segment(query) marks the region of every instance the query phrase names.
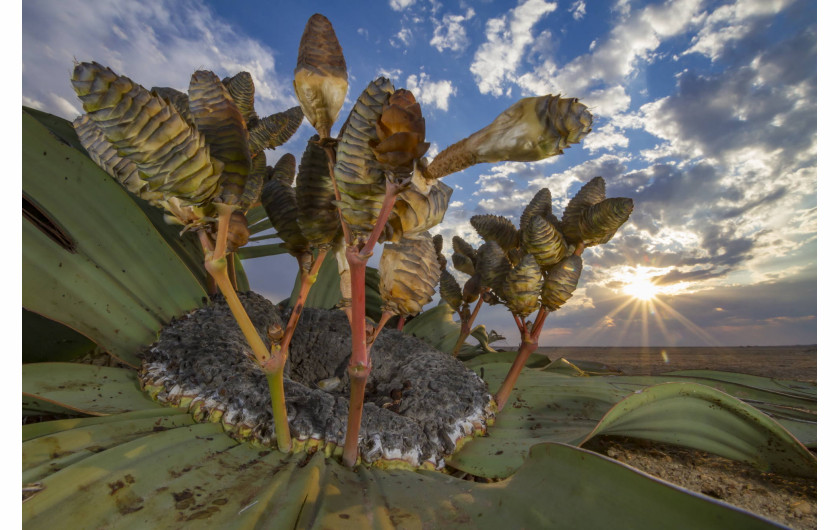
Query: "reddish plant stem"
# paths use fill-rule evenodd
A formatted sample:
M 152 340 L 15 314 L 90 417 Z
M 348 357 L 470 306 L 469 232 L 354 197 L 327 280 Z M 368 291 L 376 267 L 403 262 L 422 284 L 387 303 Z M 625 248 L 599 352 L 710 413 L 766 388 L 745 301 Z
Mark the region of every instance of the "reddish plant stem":
M 361 248 L 347 245 L 346 255 L 350 271 L 352 300 L 351 319 L 351 337 L 352 351 L 348 371 L 351 383 L 348 422 L 342 460 L 345 466 L 351 467 L 355 465 L 358 457 L 358 438 L 360 430 L 365 386 L 371 369 L 365 326 L 365 276 L 366 264 L 392 210 L 398 190 L 397 186 L 387 180 L 386 193 L 379 215 L 365 245 Z
M 326 249 L 321 249 L 310 270 L 306 271 L 302 265 L 299 266 L 301 277 L 301 287 L 297 299 L 285 328 L 285 332 L 281 343 L 278 352 L 286 358 L 288 357 L 290 342 L 301 315 L 306 299 L 311 288 L 317 279 L 318 273 L 327 253 Z M 271 352 L 273 357 L 274 351 Z
M 453 356 L 457 356 L 466 339 L 469 335 L 472 329 L 472 327 L 483 302 L 483 296 L 479 296 L 478 300 L 471 313 L 467 305 L 466 312 L 459 312 L 461 319 L 461 328 L 459 337 L 453 350 Z
M 368 358 L 370 354 L 370 349 L 373 343 L 376 339 L 386 324 L 395 314 L 389 311 L 383 311 L 379 322 L 376 328 L 371 336 L 367 340 Z
M 380 213 L 364 247 L 360 251 L 360 256 L 366 257 L 365 259 L 371 255 L 374 247 L 378 241 L 395 203 L 398 192 L 398 187 L 388 179 L 386 182 L 386 191 Z
M 371 369 L 366 341 L 365 324 L 364 283 L 367 258 L 360 255 L 357 248 L 351 247 L 347 249 L 347 258 L 350 269 L 353 296 L 351 310 L 352 315 L 351 326 L 351 337 L 352 351 L 348 369 L 351 385 L 347 428 L 342 460 L 344 465 L 348 467 L 355 466 L 358 455 L 358 441 L 364 400 L 365 386 Z M 361 301 L 357 297 L 357 293 L 361 293 Z
M 336 162 L 336 156 L 335 143 L 330 142 L 326 142 L 321 138 L 321 145 L 327 155 L 329 174 L 333 187 L 335 197 L 337 201 L 341 201 L 341 197 L 335 176 L 334 169 Z M 339 219 L 342 227 L 342 231 L 347 245 L 351 244 L 351 235 L 343 216 L 339 214 Z
M 529 331 L 524 325 L 521 328 L 521 343 L 516 358 L 498 391 L 495 396 L 496 403 L 499 411 L 503 409 L 523 368 L 524 368 L 529 357 L 538 347 L 539 336 L 541 332 L 548 311 L 543 307 L 541 307 L 533 325 Z M 518 325 L 521 320 L 516 320 Z M 515 320 L 518 317 L 514 315 Z
M 521 318 L 517 315 L 513 315 L 513 317 L 518 328 L 520 332 L 520 334 L 524 334 L 526 331 L 526 327 L 524 323 Z

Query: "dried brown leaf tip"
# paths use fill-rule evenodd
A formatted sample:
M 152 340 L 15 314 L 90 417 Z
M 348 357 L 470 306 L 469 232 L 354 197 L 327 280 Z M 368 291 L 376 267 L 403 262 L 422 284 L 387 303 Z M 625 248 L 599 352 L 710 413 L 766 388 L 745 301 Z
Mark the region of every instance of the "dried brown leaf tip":
M 391 167 L 412 167 L 412 162 L 425 154 L 429 147 L 429 143 L 425 142 L 425 123 L 420 106 L 416 101 L 412 93 L 405 89 L 399 89 L 391 95 L 376 125 L 377 140 L 371 141 L 371 146 L 378 161 Z
M 330 131 L 342 106 L 348 88 L 346 64 L 340 44 L 329 20 L 321 14 L 314 14 L 308 21 L 301 39 L 294 81 L 294 88 L 304 114 L 322 139 L 331 136 Z

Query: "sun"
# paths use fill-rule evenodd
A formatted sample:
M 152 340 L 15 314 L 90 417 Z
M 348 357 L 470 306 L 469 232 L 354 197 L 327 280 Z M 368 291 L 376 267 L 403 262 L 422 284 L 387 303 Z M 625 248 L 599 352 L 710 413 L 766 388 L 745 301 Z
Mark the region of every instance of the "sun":
M 638 300 L 645 301 L 649 301 L 655 298 L 661 289 L 646 278 L 638 277 L 630 281 L 623 289 L 626 294 Z

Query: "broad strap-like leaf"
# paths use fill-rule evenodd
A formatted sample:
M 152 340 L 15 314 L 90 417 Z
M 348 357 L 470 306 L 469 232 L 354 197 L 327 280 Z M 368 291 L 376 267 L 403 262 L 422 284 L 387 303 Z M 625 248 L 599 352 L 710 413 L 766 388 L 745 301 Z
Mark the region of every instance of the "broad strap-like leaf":
M 23 366 L 23 382 L 22 389 L 25 409 L 30 402 L 29 409 L 43 402 L 59 407 L 70 413 L 74 412 L 90 415 L 107 415 L 139 410 L 156 408 L 160 406 L 141 392 L 136 372 L 132 370 L 75 363 L 32 363 Z
M 539 444 L 532 449 L 524 465 L 509 479 L 489 485 L 465 481 L 440 473 L 360 468 L 349 470 L 320 451 L 290 455 L 237 443 L 224 434 L 218 424 L 178 426 L 171 423 L 175 415 L 156 431 L 94 453 L 86 443 L 69 446 L 61 469 L 30 485 L 31 496 L 23 503 L 23 524 L 29 528 L 65 527 L 69 520 L 80 527 L 109 527 L 179 529 L 195 524 L 236 529 L 272 527 L 331 528 L 543 528 L 671 528 L 703 529 L 713 527 L 753 530 L 777 527 L 772 522 L 701 495 L 677 488 L 595 453 L 560 444 Z M 88 432 L 99 436 L 102 428 Z
M 136 352 L 143 345 L 152 343 L 163 324 L 200 304 L 206 293 L 192 266 L 187 265 L 190 254 L 185 247 L 176 252 L 179 243 L 168 242 L 153 228 L 144 212 L 124 189 L 76 148 L 62 143 L 34 118 L 23 111 L 23 184 L 24 204 L 23 239 L 23 305 L 27 309 L 64 324 L 88 337 L 111 353 L 131 363 L 137 363 Z
M 632 394 L 615 405 L 580 443 L 582 444 L 596 436 L 609 434 L 627 436 L 665 442 L 706 451 L 750 464 L 763 471 L 816 478 L 816 458 L 800 442 L 773 420 L 755 408 L 718 390 L 695 383 L 665 383 L 646 388 L 640 392 Z

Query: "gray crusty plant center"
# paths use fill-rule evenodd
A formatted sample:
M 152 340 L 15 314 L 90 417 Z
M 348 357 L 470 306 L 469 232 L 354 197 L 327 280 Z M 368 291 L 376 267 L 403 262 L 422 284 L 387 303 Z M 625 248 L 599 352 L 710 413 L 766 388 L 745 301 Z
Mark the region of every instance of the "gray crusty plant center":
M 416 338 L 395 330 L 384 330 L 371 349 L 372 368 L 366 392 L 359 447 L 363 459 L 367 464 L 441 468 L 462 440 L 485 432 L 488 420 L 492 422 L 494 408 L 486 383 L 459 361 Z M 251 358 L 251 350 L 224 300 L 218 296 L 208 305 L 194 311 L 163 329 L 159 341 L 145 352 L 141 378 L 144 389 L 160 402 L 189 408 L 198 420 L 221 422 L 227 432 L 239 439 L 272 446 L 275 442 L 274 423 L 267 380 Z M 290 428 L 297 449 L 319 447 L 331 454 L 344 445 L 347 421 L 349 385 L 347 365 L 351 349 L 351 335 L 346 315 L 339 310 L 305 309 L 291 343 L 285 390 Z M 240 293 L 240 299 L 266 344 L 268 327 L 288 320 L 275 305 L 254 292 Z

